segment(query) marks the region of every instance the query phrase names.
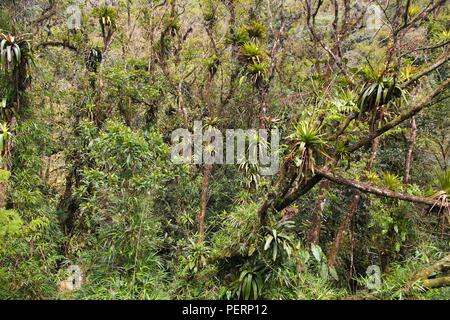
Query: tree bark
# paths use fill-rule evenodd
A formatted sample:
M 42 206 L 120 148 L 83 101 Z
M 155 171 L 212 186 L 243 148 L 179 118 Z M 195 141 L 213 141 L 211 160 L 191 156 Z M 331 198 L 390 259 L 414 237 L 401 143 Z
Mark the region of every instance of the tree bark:
M 372 186 L 372 185 L 355 180 L 344 178 L 321 168 L 317 168 L 316 171 L 319 175 L 336 183 L 349 186 L 358 189 L 363 192 L 367 193 L 371 193 L 380 196 L 396 199 L 402 200 L 410 202 L 431 205 L 437 205 L 436 200 L 432 198 L 427 198 L 416 196 L 411 195 L 398 192 L 384 188 Z
M 212 169 L 212 164 L 205 164 L 204 166 L 203 177 L 202 189 L 201 198 L 201 209 L 197 217 L 198 225 L 199 242 L 203 242 L 205 237 L 205 218 L 207 206 L 207 196 L 209 184 L 209 180 L 211 175 Z
M 411 277 L 406 288 L 404 289 L 405 293 L 410 292 L 413 286 L 414 282 L 421 280 L 424 287 L 428 289 L 439 288 L 439 287 L 450 286 L 450 277 L 447 272 L 450 270 L 450 255 L 445 256 L 445 257 L 431 265 L 423 269 L 416 271 Z M 437 274 L 441 274 L 441 277 L 430 278 L 431 276 L 435 276 Z
M 358 207 L 360 201 L 361 191 L 355 189 L 352 199 L 348 212 L 341 224 L 336 235 L 332 246 L 329 252 L 328 257 L 328 264 L 330 267 L 334 267 L 336 263 L 337 256 L 339 252 L 340 246 L 342 240 L 346 234 L 354 215 L 357 211 Z
M 415 117 L 411 117 L 411 134 L 407 141 L 407 151 L 405 157 L 404 174 L 404 178 L 403 180 L 404 184 L 408 184 L 410 180 L 411 167 L 412 165 L 413 153 L 414 145 L 416 140 L 417 128 L 416 124 Z
M 431 279 L 427 279 L 423 281 L 423 286 L 426 288 L 430 289 L 443 287 L 448 286 L 450 286 L 450 276 L 443 276 L 445 277 L 440 277 Z
M 7 187 L 7 183 L 2 181 L 0 181 L 0 209 L 4 209 L 6 207 L 6 203 L 7 193 L 6 194 Z

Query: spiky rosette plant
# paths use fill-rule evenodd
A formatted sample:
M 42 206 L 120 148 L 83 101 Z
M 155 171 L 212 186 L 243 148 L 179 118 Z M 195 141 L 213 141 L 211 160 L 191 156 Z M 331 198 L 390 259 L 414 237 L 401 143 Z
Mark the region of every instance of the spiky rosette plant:
M 21 98 L 22 94 L 29 85 L 31 77 L 31 66 L 34 64 L 32 46 L 27 34 L 16 34 L 16 35 L 0 33 L 0 71 L 3 71 L 6 81 L 4 86 L 0 87 L 1 102 L 0 107 L 0 115 L 2 119 L 8 121 L 19 111 Z
M 15 35 L 0 33 L 0 68 L 6 72 L 10 72 L 15 70 L 22 71 L 28 67 L 32 62 L 32 50 L 30 42 L 27 38 L 28 34 L 21 34 Z
M 118 14 L 116 9 L 110 6 L 108 6 L 104 5 L 94 9 L 93 14 L 94 16 L 98 18 L 103 38 L 107 38 L 108 37 L 115 31 L 116 27 L 116 22 Z
M 244 26 L 243 29 L 248 35 L 250 39 L 254 39 L 261 40 L 265 38 L 266 34 L 266 27 L 261 23 L 255 20 L 252 20 L 249 24 Z
M 450 203 L 449 199 L 450 195 L 450 170 L 445 170 L 436 174 L 435 184 L 435 195 L 434 197 L 436 201 L 432 208 L 437 207 L 439 208 L 439 214 L 442 214 L 442 221 L 443 219 L 442 228 L 446 224 L 444 223 L 446 218 L 448 224 L 450 224 Z
M 326 142 L 324 138 L 324 134 L 320 133 L 320 127 L 315 126 L 311 123 L 306 121 L 301 121 L 294 124 L 294 131 L 288 138 L 290 146 L 288 157 L 288 159 L 292 160 L 298 168 L 302 177 L 306 177 L 310 171 L 314 173 L 316 155 L 322 155 L 328 158 L 329 157 L 324 151 L 324 147 L 326 146 Z
M 268 70 L 269 65 L 266 61 L 266 55 L 264 51 L 254 42 L 245 42 L 241 48 L 241 60 L 245 67 L 245 76 L 252 80 L 252 81 L 256 86 L 260 85 L 265 78 Z
M 358 99 L 358 105 L 361 115 L 367 112 L 374 112 L 378 110 L 378 108 L 391 102 L 401 97 L 405 98 L 405 92 L 398 84 L 393 77 L 386 76 L 386 71 L 381 67 L 373 68 L 370 63 L 361 69 L 359 73 L 365 78 L 366 84 L 363 86 Z

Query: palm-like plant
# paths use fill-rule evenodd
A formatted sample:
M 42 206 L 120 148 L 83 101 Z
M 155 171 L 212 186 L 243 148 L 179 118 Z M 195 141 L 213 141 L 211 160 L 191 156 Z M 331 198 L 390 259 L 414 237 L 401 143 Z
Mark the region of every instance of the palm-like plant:
M 104 5 L 94 9 L 93 15 L 99 19 L 102 35 L 105 47 L 108 45 L 116 28 L 116 22 L 118 14 L 115 8 L 108 6 Z
M 290 151 L 288 155 L 288 159 L 292 160 L 298 168 L 302 177 L 306 177 L 310 171 L 314 174 L 315 160 L 315 155 L 320 154 L 328 158 L 330 157 L 323 150 L 326 145 L 326 141 L 324 139 L 324 134 L 320 133 L 321 128 L 315 126 L 309 122 L 305 121 L 301 121 L 293 125 L 295 130 L 288 138 L 290 142 Z
M 100 25 L 104 28 L 110 27 L 114 28 L 116 26 L 117 12 L 114 8 L 109 6 L 104 5 L 94 9 L 94 14 L 99 20 Z

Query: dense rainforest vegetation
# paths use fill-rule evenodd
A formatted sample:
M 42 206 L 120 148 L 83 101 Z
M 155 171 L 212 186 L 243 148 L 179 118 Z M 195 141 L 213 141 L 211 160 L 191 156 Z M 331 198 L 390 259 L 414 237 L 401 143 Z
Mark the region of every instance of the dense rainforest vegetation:
M 449 77 L 450 7 L 445 0 L 115 0 L 0 0 L 0 299 L 450 299 L 450 135 Z M 177 163 L 171 160 L 172 132 L 180 128 L 192 130 L 196 120 L 205 128 L 232 129 L 280 130 L 279 169 L 275 175 L 262 175 L 262 165 L 245 160 L 237 164 Z

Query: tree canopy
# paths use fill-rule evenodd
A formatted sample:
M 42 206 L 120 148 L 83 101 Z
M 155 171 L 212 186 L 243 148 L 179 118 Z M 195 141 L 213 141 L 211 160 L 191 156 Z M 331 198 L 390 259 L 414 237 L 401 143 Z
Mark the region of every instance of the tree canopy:
M 450 299 L 450 265 L 450 139 L 449 72 L 450 8 L 445 0 L 411 0 L 381 1 L 361 0 L 115 0 L 4 0 L 0 4 L 0 299 Z M 275 174 L 266 174 L 262 163 L 244 159 L 232 164 L 205 161 L 205 151 L 218 155 L 211 142 L 200 141 L 204 155 L 182 164 L 172 159 L 173 132 L 192 132 L 197 122 L 203 131 L 235 129 L 251 133 L 242 142 L 247 155 L 261 156 L 265 147 L 280 159 Z M 272 133 L 267 141 L 262 132 L 279 132 L 279 142 Z

